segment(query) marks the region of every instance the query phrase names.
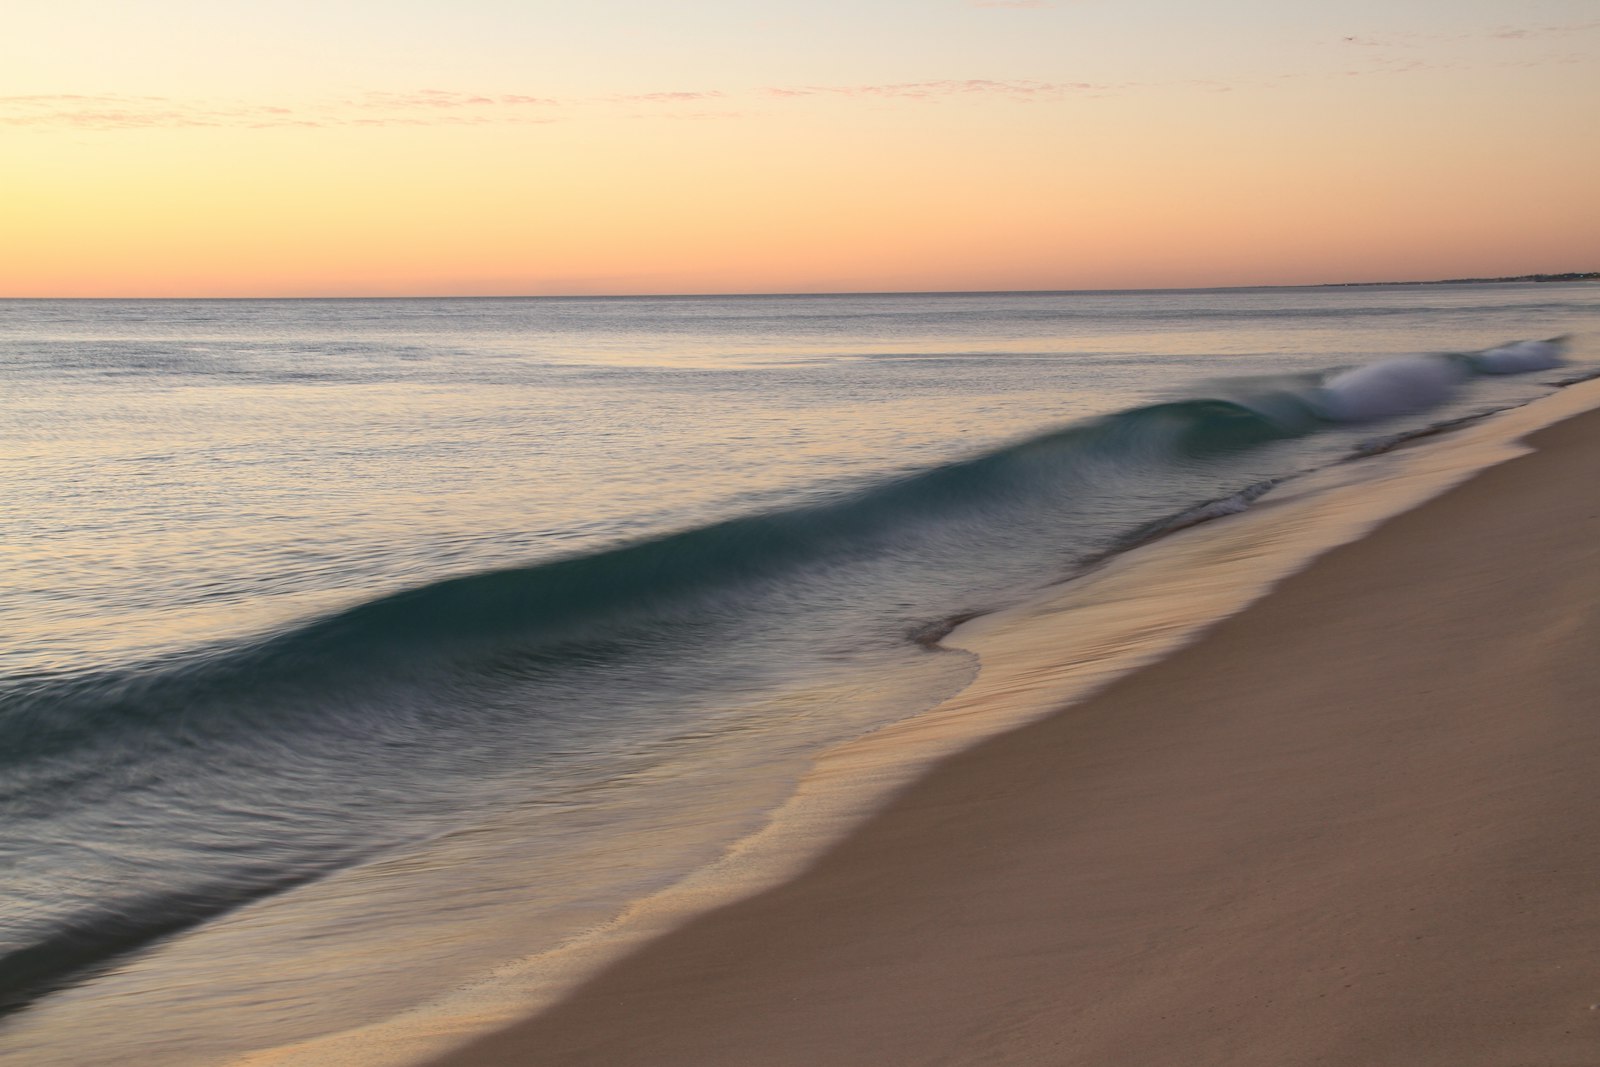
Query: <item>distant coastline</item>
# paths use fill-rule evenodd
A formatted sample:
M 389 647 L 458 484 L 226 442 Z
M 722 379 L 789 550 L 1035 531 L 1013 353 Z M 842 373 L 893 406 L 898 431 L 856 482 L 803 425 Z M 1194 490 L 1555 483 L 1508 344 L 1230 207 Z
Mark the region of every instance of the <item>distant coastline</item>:
M 1482 284 L 1524 282 L 1559 282 L 1600 280 L 1600 272 L 1569 272 L 1554 274 L 1532 274 L 1517 276 L 1439 279 L 1422 281 L 1395 281 L 1324 283 L 1329 287 L 1345 287 L 1456 284 Z

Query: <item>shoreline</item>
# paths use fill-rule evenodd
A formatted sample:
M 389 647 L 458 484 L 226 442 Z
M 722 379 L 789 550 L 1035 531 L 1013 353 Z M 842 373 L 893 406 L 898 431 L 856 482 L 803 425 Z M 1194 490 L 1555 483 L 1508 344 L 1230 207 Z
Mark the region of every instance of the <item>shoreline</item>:
M 972 983 L 958 976 L 976 960 L 1002 951 L 1019 936 L 1036 945 L 1041 937 L 1066 936 L 1056 924 L 1039 919 L 1037 894 L 1042 878 L 1054 899 L 1068 888 L 1104 911 L 1109 904 L 1106 895 L 1125 896 L 1131 887 L 1117 887 L 1116 865 L 1103 865 L 1106 874 L 1066 876 L 1054 869 L 1046 873 L 1029 870 L 1019 879 L 996 879 L 982 864 L 953 871 L 935 861 L 950 841 L 940 839 L 951 824 L 968 825 L 970 833 L 1006 841 L 1007 824 L 1018 817 L 1006 807 L 1028 807 L 1027 798 L 1013 796 L 1028 789 L 1016 789 L 1018 763 L 1029 764 L 1028 750 L 1038 746 L 1026 739 L 1035 734 L 1056 736 L 1053 745 L 1084 743 L 1084 736 L 1072 737 L 1092 726 L 1091 736 L 1110 746 L 1125 763 L 1122 771 L 1173 757 L 1174 740 L 1159 735 L 1175 726 L 1213 744 L 1219 723 L 1165 721 L 1150 708 L 1162 706 L 1162 701 L 1151 701 L 1150 689 L 1164 686 L 1169 704 L 1174 685 L 1194 686 L 1194 680 L 1173 681 L 1183 674 L 1221 670 L 1213 661 L 1230 655 L 1254 667 L 1263 641 L 1276 640 L 1274 616 L 1289 613 L 1304 625 L 1308 599 L 1320 606 L 1328 601 L 1329 571 L 1346 581 L 1405 548 L 1436 542 L 1444 526 L 1499 519 L 1487 496 L 1515 488 L 1527 463 L 1556 463 L 1549 456 L 1565 457 L 1561 462 L 1581 462 L 1584 449 L 1566 438 L 1600 438 L 1600 414 L 1579 415 L 1595 405 L 1595 386 L 1572 387 L 1528 407 L 1544 411 L 1530 414 L 1523 408 L 1522 423 L 1554 423 L 1554 428 L 1537 432 L 1535 445 L 1555 440 L 1561 446 L 1528 453 L 1527 447 L 1510 445 L 1511 455 L 1527 453 L 1528 459 L 1480 470 L 1457 470 L 1452 479 L 1458 482 L 1475 474 L 1465 486 L 1437 495 L 1447 487 L 1414 485 L 1411 490 L 1426 499 L 1401 508 L 1398 515 L 1364 538 L 1358 529 L 1343 544 L 1282 583 L 1280 591 L 1245 611 L 1222 619 L 1197 641 L 1134 673 L 1113 681 L 1104 691 L 1030 724 L 978 741 L 969 748 L 956 744 L 957 755 L 947 756 L 914 784 L 903 789 L 879 812 L 827 850 L 822 859 L 796 876 L 764 880 L 771 888 L 721 907 L 702 899 L 698 916 L 652 937 L 640 938 L 620 960 L 602 971 L 552 1007 L 510 1027 L 474 1040 L 455 1053 L 430 1062 L 448 1064 L 522 1062 L 535 1053 L 557 1055 L 559 1062 L 588 1062 L 584 1057 L 592 1054 L 595 1062 L 629 1063 L 629 1040 L 639 1039 L 638 1062 L 930 1062 L 926 1056 L 913 1053 L 906 1040 L 936 1031 L 945 1042 L 951 1025 L 946 1016 L 968 1020 L 964 1025 L 982 1025 L 1007 1016 L 958 1010 L 952 1001 L 952 985 L 964 988 Z M 1148 781 L 1149 771 L 1131 775 L 1154 790 L 1160 818 L 1139 827 L 1139 835 L 1129 830 L 1097 839 L 1101 853 L 1109 849 L 1128 862 L 1148 853 L 1152 844 L 1158 852 L 1177 847 L 1181 852 L 1185 836 L 1175 828 L 1185 820 L 1173 814 L 1206 793 L 1203 782 L 1188 799 L 1174 785 Z M 1039 627 L 1040 611 L 1035 604 L 1032 616 L 1018 626 L 1005 613 L 976 620 L 957 629 L 950 641 L 960 646 L 979 645 L 984 675 L 1007 672 L 996 669 L 996 652 L 1016 642 L 1016 631 Z M 1401 451 L 1433 454 L 1437 458 L 1452 451 L 1471 453 L 1474 447 L 1493 447 L 1493 437 L 1506 438 L 1508 429 L 1515 435 L 1498 443 L 1501 448 L 1530 431 L 1516 428 L 1518 413 L 1451 435 L 1446 448 L 1423 446 Z M 1036 989 L 1044 979 L 1025 961 L 1033 957 L 1032 949 L 1020 954 L 1024 959 L 998 962 L 979 984 L 1009 991 L 1005 996 L 1029 1001 L 1028 989 Z M 881 970 L 887 973 L 901 972 L 911 961 L 918 961 L 914 975 L 905 977 L 908 991 L 894 994 L 884 989 L 882 975 L 855 991 L 870 1004 L 887 999 L 894 1002 L 869 1009 L 841 1001 L 840 991 Z M 1099 789 L 1130 787 L 1108 781 L 1102 764 L 1093 761 L 1068 776 L 1074 781 L 1067 789 L 1071 799 L 1082 805 Z M 1049 831 L 1030 827 L 1009 843 L 1010 863 L 1025 863 L 1028 851 L 1059 852 L 1060 842 Z M 971 912 L 958 923 L 931 922 L 902 897 L 923 898 L 953 893 L 960 899 L 946 901 L 957 912 Z M 1311 622 L 1358 631 L 1371 622 L 1380 631 L 1398 625 L 1404 611 L 1373 619 L 1360 614 L 1348 619 L 1348 605 Z M 1137 914 L 1121 914 L 1118 921 L 1128 927 L 1129 941 L 1142 925 L 1170 926 L 1171 904 L 1138 909 Z M 1185 536 L 1191 546 L 1205 540 L 1219 543 L 1210 546 L 1212 551 L 1228 552 L 1226 532 L 1235 525 L 1217 521 Z M 1339 661 L 1296 660 L 1311 682 L 1324 688 L 1339 673 Z M 982 1056 L 975 1047 L 968 1060 L 956 1055 L 951 1062 L 1044 1062 L 1029 1052 L 1010 1060 L 1004 1046 Z M 1011 685 L 997 697 L 1015 704 L 1050 699 L 1039 692 L 1016 688 L 1018 671 L 1012 671 Z M 1032 916 L 1030 921 L 1019 921 L 1016 907 L 1008 910 L 997 902 L 1008 892 L 1034 893 L 1032 906 L 1021 910 Z M 787 1004 L 821 996 L 812 1009 L 789 1015 L 759 997 L 777 996 L 781 990 Z M 1367 744 L 1377 744 L 1385 731 L 1402 729 L 1369 711 L 1364 713 L 1365 728 L 1372 734 Z M 1307 777 L 1307 767 L 1297 767 L 1293 774 L 1264 757 L 1263 773 L 1273 773 L 1281 786 Z M 1097 1038 L 1102 1043 L 1087 1062 L 1105 1062 L 1126 1054 L 1110 1035 Z M 1055 1019 L 1054 1027 L 1044 1027 L 1053 1041 L 1081 1031 L 1082 1020 Z M 1397 846 L 1380 836 L 1367 844 L 1374 854 L 1388 855 L 1392 860 Z M 958 882 L 970 893 L 975 881 L 985 883 L 978 907 L 953 889 Z M 1152 1020 L 1124 1018 L 1120 1032 L 1107 1024 L 1107 1034 L 1146 1029 Z M 1076 935 L 1080 940 L 1094 941 L 1103 924 L 1076 923 Z M 882 733 L 903 735 L 877 738 L 878 743 L 896 747 L 904 742 L 905 724 Z M 781 954 L 754 965 L 746 956 L 752 945 L 767 946 L 761 951 Z M 1236 724 L 1234 742 L 1245 749 L 1260 742 Z M 1406 840 L 1406 852 L 1419 844 L 1415 834 L 1399 834 L 1402 817 L 1386 829 Z M 866 950 L 862 946 L 876 946 L 870 965 L 847 960 Z M 1144 1062 L 1160 1062 L 1163 1052 L 1156 1046 L 1138 1054 Z M 1213 880 L 1220 879 L 1237 887 L 1240 875 L 1208 870 Z M 1452 641 L 1483 643 L 1484 637 L 1467 632 L 1455 633 Z M 1291 843 L 1297 838 L 1278 816 L 1274 828 Z M 844 924 L 854 933 L 850 937 L 831 942 L 830 933 Z M 1551 560 L 1526 561 L 1522 565 L 1535 571 L 1550 569 Z M 1539 527 L 1537 514 L 1504 520 Z M 1276 1062 L 1310 1053 L 1303 1047 L 1298 1053 L 1279 1049 Z M 1127 820 L 1136 809 L 1150 815 L 1150 799 L 1128 807 Z M 1240 809 L 1250 819 L 1271 821 L 1271 813 Z M 909 849 L 903 868 L 884 857 Z M 1061 678 L 1039 682 L 1046 691 L 1059 693 Z M 814 942 L 835 948 L 841 956 L 831 957 L 808 944 Z M 1315 868 L 1319 852 L 1301 854 L 1300 863 Z M 959 796 L 950 795 L 952 776 L 966 781 Z M 861 1045 L 835 1045 L 844 1033 L 854 1034 Z M 1238 1047 L 1216 1062 L 1256 1062 L 1238 1059 Z M 1256 992 L 1269 992 L 1278 980 L 1290 977 L 1280 973 Z M 805 914 L 804 934 L 796 934 L 794 916 Z M 1445 529 L 1459 553 L 1464 537 Z M 1273 898 L 1293 904 L 1295 894 L 1284 890 Z M 1310 886 L 1296 885 L 1299 896 L 1317 897 Z M 1492 976 L 1471 982 L 1474 989 L 1500 980 Z M 1493 716 L 1482 718 L 1481 730 L 1493 733 Z M 907 1018 L 886 1027 L 882 1020 L 909 1012 Z M 1348 761 L 1362 753 L 1344 751 L 1345 767 L 1360 767 Z M 1336 852 L 1343 862 L 1354 862 L 1351 849 Z M 981 844 L 980 855 L 1001 846 L 996 841 Z M 1451 808 L 1443 796 L 1433 796 L 1431 804 Z M 1233 1041 L 1223 1031 L 1213 1033 L 1214 1041 Z M 1348 820 L 1356 814 L 1329 801 Z M 1301 498 L 1325 502 L 1330 498 L 1303 493 Z M 1383 668 L 1391 676 L 1403 669 L 1391 663 Z M 1056 1049 L 1052 1056 L 1073 1055 L 1070 1049 Z M 1227 949 L 1228 945 L 1209 945 L 1208 953 Z M 1435 640 L 1437 655 L 1451 651 Z M 1372 638 L 1397 642 L 1395 633 Z M 1504 537 L 1527 536 L 1520 527 Z M 995 694 L 978 694 L 979 701 L 997 699 Z M 1298 1024 L 1281 1029 L 1310 1033 Z M 1412 594 L 1408 610 L 1421 610 Z M 966 1003 L 972 990 L 953 999 Z M 1140 744 L 1153 746 L 1149 751 L 1135 752 Z M 1092 752 L 1074 755 L 1076 760 L 1088 759 Z M 760 1048 L 756 1060 L 750 1060 L 751 1049 Z M 1232 843 L 1237 847 L 1249 847 L 1249 840 Z M 1562 410 L 1553 416 L 1547 410 L 1558 405 Z M 1359 922 L 1344 931 L 1359 933 Z M 1089 1014 L 1099 1017 L 1105 1013 L 1098 1007 Z M 1390 593 L 1407 604 L 1406 594 Z M 796 1028 L 795 1018 L 803 1018 L 806 1025 Z M 1333 744 L 1329 738 L 1319 738 L 1319 745 Z M 1384 456 L 1348 466 L 1360 467 Z M 1406 1062 L 1420 1062 L 1410 1051 Z M 907 845 L 907 835 L 922 843 Z M 841 893 L 841 878 L 851 889 Z M 937 811 L 931 828 L 929 810 Z M 1082 975 L 1065 976 L 1082 983 Z M 1054 699 L 1053 709 L 1067 701 Z M 1548 478 L 1539 483 L 1549 492 Z M 927 716 L 918 725 L 927 730 Z M 857 750 L 872 739 L 854 744 Z M 1215 677 L 1211 679 L 1213 691 L 1218 691 Z M 1585 1013 L 1593 997 L 1582 1004 Z M 826 759 L 818 770 L 827 772 Z M 1498 426 L 1499 434 L 1485 432 Z M 1056 1057 L 1048 1062 L 1070 1062 Z

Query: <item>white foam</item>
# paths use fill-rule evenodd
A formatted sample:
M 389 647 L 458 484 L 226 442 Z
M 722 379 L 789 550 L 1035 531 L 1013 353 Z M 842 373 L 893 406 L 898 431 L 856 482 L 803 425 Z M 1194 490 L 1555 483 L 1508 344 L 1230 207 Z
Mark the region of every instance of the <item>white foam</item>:
M 1513 374 L 1549 369 L 1563 364 L 1562 339 L 1546 340 L 1525 340 L 1493 348 L 1469 357 L 1469 362 L 1479 373 L 1494 374 Z
M 1310 399 L 1314 409 L 1321 417 L 1340 422 L 1361 422 L 1418 411 L 1440 404 L 1451 396 L 1466 375 L 1459 362 L 1436 356 L 1414 356 L 1383 361 L 1343 371 L 1328 378 Z

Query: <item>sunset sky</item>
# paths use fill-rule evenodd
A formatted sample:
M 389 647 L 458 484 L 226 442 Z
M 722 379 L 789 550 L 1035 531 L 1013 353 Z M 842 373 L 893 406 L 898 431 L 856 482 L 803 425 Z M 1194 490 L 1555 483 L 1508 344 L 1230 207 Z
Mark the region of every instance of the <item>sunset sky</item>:
M 565 0 L 7 0 L 0 67 L 0 296 L 212 296 L 529 294 L 1135 288 L 1451 277 L 1600 269 L 1600 6 L 1597 0 L 814 0 Z

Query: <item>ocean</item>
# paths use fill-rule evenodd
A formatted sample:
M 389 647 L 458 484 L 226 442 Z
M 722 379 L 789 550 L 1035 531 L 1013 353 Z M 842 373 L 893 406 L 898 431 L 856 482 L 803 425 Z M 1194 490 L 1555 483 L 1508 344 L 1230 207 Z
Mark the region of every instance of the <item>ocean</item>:
M 711 863 L 769 820 L 824 749 L 931 710 L 973 681 L 977 657 L 938 642 L 956 621 L 1002 608 L 1197 521 L 1246 510 L 1275 487 L 1441 427 L 1533 400 L 1600 369 L 1600 284 L 1518 283 L 1141 292 L 618 298 L 126 301 L 0 301 L 0 553 L 0 1055 L 36 1064 L 217 1064 L 414 1014 L 563 947 Z

